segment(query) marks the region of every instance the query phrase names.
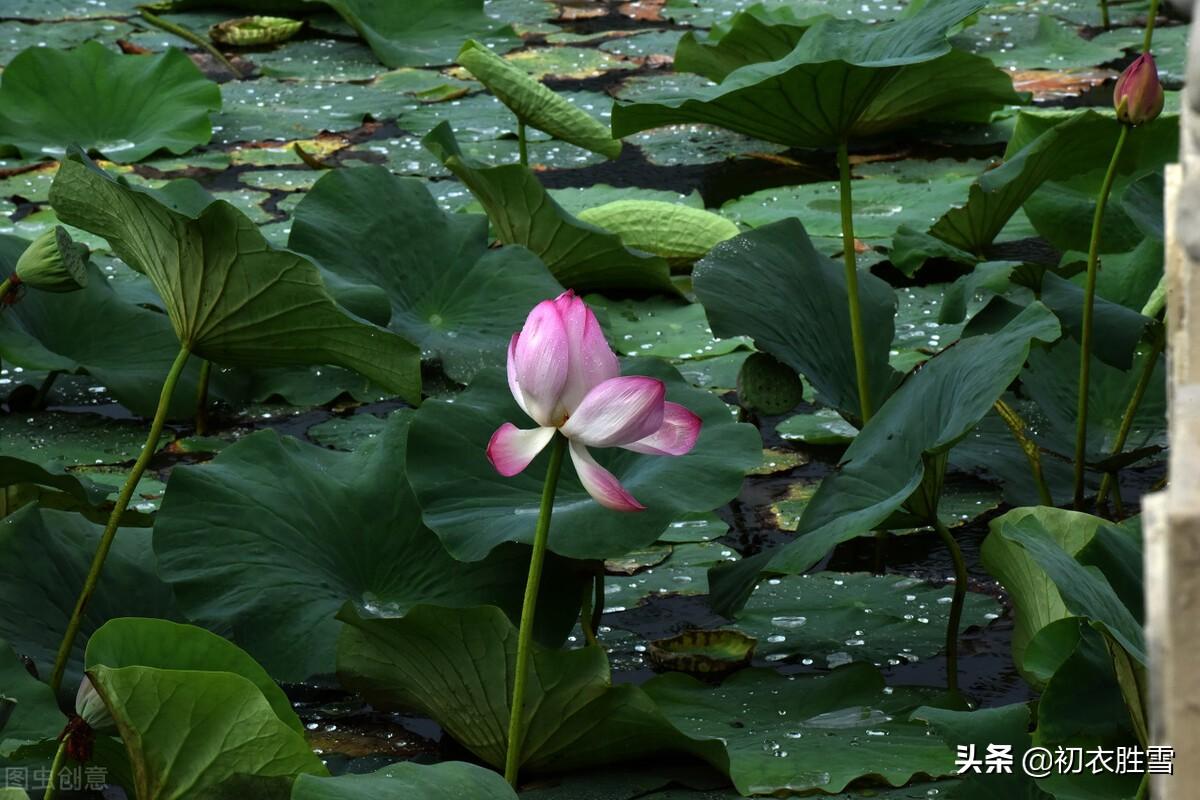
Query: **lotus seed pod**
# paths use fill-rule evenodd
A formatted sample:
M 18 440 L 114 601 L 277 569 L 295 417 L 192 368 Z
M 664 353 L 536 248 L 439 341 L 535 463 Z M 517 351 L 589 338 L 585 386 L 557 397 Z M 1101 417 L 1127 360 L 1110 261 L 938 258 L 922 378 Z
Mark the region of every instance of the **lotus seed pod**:
M 1127 125 L 1136 126 L 1152 121 L 1161 113 L 1164 103 L 1164 91 L 1158 76 L 1157 68 L 1151 53 L 1145 52 L 1126 68 L 1119 78 L 1114 89 L 1114 103 L 1118 119 Z
M 47 231 L 32 242 L 18 259 L 14 272 L 21 283 L 35 289 L 50 292 L 69 292 L 84 288 L 87 283 L 87 264 L 89 253 L 87 246 L 74 242 L 63 226 L 56 226 L 53 230 Z
M 745 360 L 739 372 L 737 383 L 739 402 L 744 408 L 770 415 L 784 414 L 794 408 L 803 398 L 803 385 L 796 371 L 766 353 L 754 353 Z
M 253 16 L 228 20 L 211 26 L 209 30 L 210 39 L 215 43 L 238 47 L 255 46 L 280 43 L 289 40 L 300 31 L 304 22 L 282 17 Z
M 85 677 L 77 692 L 75 703 L 75 712 L 81 718 L 94 730 L 106 730 L 115 728 L 115 722 L 109 710 L 98 692 L 89 677 Z
M 692 263 L 706 255 L 716 244 L 739 235 L 740 230 L 734 222 L 707 210 L 670 202 L 647 200 L 619 200 L 585 210 L 578 214 L 579 219 L 617 234 L 626 246 L 642 250 L 665 258 L 674 271 L 685 271 Z

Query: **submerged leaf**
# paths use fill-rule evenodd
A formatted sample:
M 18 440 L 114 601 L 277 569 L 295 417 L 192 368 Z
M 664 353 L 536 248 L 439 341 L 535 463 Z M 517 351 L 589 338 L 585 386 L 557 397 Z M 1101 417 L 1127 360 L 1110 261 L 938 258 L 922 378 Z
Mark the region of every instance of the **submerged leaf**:
M 14 146 L 24 157 L 61 157 L 74 145 L 121 163 L 140 161 L 161 148 L 179 155 L 208 142 L 213 134 L 208 113 L 221 109 L 221 94 L 182 51 L 172 48 L 156 56 L 124 56 L 92 40 L 70 51 L 31 46 L 9 62 L 0 79 L 0 146 Z
M 120 258 L 149 277 L 162 299 L 182 348 L 220 364 L 257 367 L 332 363 L 352 369 L 416 404 L 420 400 L 419 351 L 406 340 L 342 312 L 325 290 L 316 266 L 297 254 L 271 248 L 250 220 L 224 201 L 213 202 L 193 217 L 168 208 L 151 194 L 137 190 L 73 158 L 63 163 L 50 190 L 51 201 L 61 220 L 104 237 Z

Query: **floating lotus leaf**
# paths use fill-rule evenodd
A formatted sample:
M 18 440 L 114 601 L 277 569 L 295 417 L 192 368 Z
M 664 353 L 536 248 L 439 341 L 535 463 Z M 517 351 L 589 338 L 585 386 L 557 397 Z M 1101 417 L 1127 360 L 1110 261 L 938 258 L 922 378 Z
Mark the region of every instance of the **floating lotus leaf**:
M 13 146 L 25 157 L 62 157 L 72 145 L 101 154 L 109 160 L 127 163 L 142 160 L 161 148 L 179 155 L 208 142 L 213 134 L 208 114 L 221 108 L 221 95 L 217 85 L 208 80 L 183 52 L 173 48 L 154 56 L 125 56 L 91 40 L 70 51 L 33 47 L 22 52 L 7 65 L 0 80 L 0 147 Z
M 224 21 L 211 26 L 209 30 L 209 36 L 215 43 L 240 47 L 256 46 L 281 43 L 293 38 L 303 27 L 304 22 L 283 17 L 253 16 Z
M 374 773 L 360 774 L 349 773 L 335 777 L 320 777 L 308 774 L 299 775 L 292 792 L 291 800 L 411 800 L 418 797 L 422 800 L 516 800 L 517 795 L 498 773 L 486 768 L 462 762 L 444 762 L 428 765 L 405 762 L 386 767 Z
M 646 651 L 647 660 L 658 669 L 664 671 L 680 672 L 704 678 L 718 678 L 749 666 L 754 654 L 757 640 L 738 631 L 718 629 L 714 630 L 690 630 L 665 639 L 652 641 Z
M 613 138 L 609 129 L 590 114 L 567 101 L 519 68 L 476 41 L 468 40 L 458 53 L 457 61 L 513 111 L 520 121 L 556 138 L 614 159 L 620 155 L 621 142 Z

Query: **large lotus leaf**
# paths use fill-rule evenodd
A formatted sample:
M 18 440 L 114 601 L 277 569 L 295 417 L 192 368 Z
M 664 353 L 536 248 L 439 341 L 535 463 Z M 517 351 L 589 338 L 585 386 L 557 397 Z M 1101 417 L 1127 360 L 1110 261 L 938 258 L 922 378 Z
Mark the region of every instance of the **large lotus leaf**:
M 1015 623 L 1012 646 L 1014 662 L 1036 686 L 1045 681 L 1045 673 L 1039 679 L 1038 672 L 1027 664 L 1025 654 L 1035 636 L 1044 628 L 1057 620 L 1070 616 L 1059 589 L 1044 569 L 1020 544 L 1001 532 L 1017 526 L 1027 529 L 1036 528 L 1057 547 L 1069 556 L 1075 556 L 1095 538 L 1098 529 L 1107 524 L 1105 520 L 1083 513 L 1047 507 L 1028 507 L 1015 509 L 992 521 L 989 526 L 991 531 L 981 547 L 981 558 L 984 565 L 1004 586 L 1015 608 Z
M 704 305 L 714 334 L 723 338 L 749 334 L 757 348 L 770 353 L 808 379 L 825 402 L 857 418 L 860 412 L 854 353 L 852 345 L 844 266 L 815 251 L 802 223 L 792 218 L 767 225 L 717 245 L 695 266 L 692 279 L 697 296 Z M 859 271 L 859 300 L 862 311 L 872 402 L 877 408 L 894 389 L 902 377 L 887 364 L 892 343 L 896 296 L 889 284 L 867 271 Z
M 523 122 L 565 142 L 579 146 L 613 159 L 621 153 L 621 142 L 613 138 L 609 129 L 590 114 L 561 97 L 519 67 L 500 57 L 488 48 L 472 39 L 463 44 L 456 60 L 497 97 Z
M 245 652 L 229 641 L 203 628 L 154 618 L 125 617 L 111 620 L 96 630 L 88 640 L 85 658 L 85 669 L 89 671 L 99 666 L 113 668 L 140 666 L 168 670 L 184 670 L 234 673 L 251 682 L 262 694 L 280 721 L 300 734 L 304 728 L 292 707 L 290 700 L 262 667 Z
M 694 73 L 719 83 L 732 71 L 749 64 L 774 61 L 784 58 L 793 50 L 804 34 L 816 19 L 797 19 L 796 10 L 789 6 L 769 6 L 757 4 L 733 16 L 729 21 L 716 24 L 705 39 L 699 39 L 693 30 L 685 33 L 676 47 L 673 66 L 676 71 Z
M 442 212 L 421 179 L 396 177 L 381 166 L 331 170 L 307 193 L 294 212 L 289 248 L 309 256 L 349 285 L 383 288 L 390 303 L 390 328 L 419 346 L 426 355 L 438 358 L 449 377 L 465 383 L 482 367 L 503 364 L 512 332 L 520 328 L 530 307 L 563 291 L 539 259 L 523 247 L 488 248 L 487 219 L 481 216 Z
M 1110 154 L 1111 146 L 1106 151 L 1104 139 L 1096 134 L 1114 123 L 1099 114 L 1090 111 L 1072 116 L 1032 138 L 1019 150 L 1011 147 L 1003 165 L 985 172 L 970 186 L 966 203 L 944 213 L 929 229 L 930 235 L 953 247 L 982 259 L 996 237 L 1029 197 L 1047 180 L 1066 177 L 1082 170 L 1086 171 Z M 927 256 L 941 253 L 923 252 L 918 255 L 893 254 L 893 260 L 911 272 Z
M 971 711 L 936 708 L 920 708 L 913 713 L 912 718 L 926 721 L 934 731 L 953 747 L 973 745 L 979 755 L 987 753 L 990 745 L 1009 745 L 1016 764 L 1022 763 L 1023 754 L 1033 745 L 1030 733 L 1030 706 L 1022 702 L 996 708 L 985 708 Z M 1049 796 L 1037 789 L 1032 778 L 1022 770 L 1017 769 L 1010 773 L 967 773 L 962 784 L 951 789 L 947 796 L 955 800 L 1050 800 Z
M 1042 596 L 1026 599 L 1033 602 L 1044 602 L 1052 585 L 1068 614 L 1086 618 L 1118 642 L 1128 654 L 1144 666 L 1147 662 L 1145 638 L 1142 625 L 1120 598 L 1104 574 L 1098 567 L 1081 563 L 1070 545 L 1065 546 L 1059 541 L 1063 535 L 1053 524 L 1062 517 L 1046 514 L 1028 514 L 1001 522 L 1004 518 L 993 523 L 993 535 L 1004 539 L 1009 544 L 1021 547 L 1048 580 L 1049 584 L 1041 584 Z M 1068 531 L 1076 530 L 1080 522 L 1072 520 L 1075 524 Z M 1091 536 L 1097 536 L 1094 528 Z
M 911 688 L 885 688 L 883 676 L 868 664 L 852 664 L 822 675 L 785 676 L 771 670 L 751 669 L 738 672 L 715 688 L 680 673 L 663 674 L 642 687 L 676 728 L 695 744 L 696 753 L 728 773 L 741 795 L 787 796 L 815 791 L 839 793 L 851 782 L 864 777 L 893 786 L 903 785 L 917 775 L 941 776 L 954 772 L 953 751 L 921 721 L 907 721 L 911 710 L 937 701 L 936 691 Z
M 515 617 L 520 614 L 529 550 L 509 543 L 478 563 L 462 564 L 449 557 L 436 536 L 421 524 L 420 510 L 405 481 L 404 464 L 411 411 L 394 414 L 375 438 L 354 453 L 336 452 L 264 431 L 246 437 L 203 466 L 180 467 L 173 471 L 155 529 L 154 544 L 162 576 L 172 584 L 189 617 L 218 631 L 228 632 L 279 679 L 298 680 L 334 670 L 334 645 L 341 625 L 334 619 L 339 608 L 348 601 L 367 615 L 396 616 L 420 601 L 455 607 L 494 603 Z M 539 632 L 545 642 L 560 644 L 576 620 L 581 587 L 571 565 L 555 557 L 543 582 Z
M 217 671 L 161 669 L 143 666 L 113 667 L 95 666 L 87 673 L 114 719 L 132 764 L 136 797 L 166 800 L 220 800 L 231 797 L 253 797 L 268 800 L 287 800 L 293 780 L 302 773 L 326 776 L 328 772 L 302 735 L 280 720 L 257 686 L 237 673 Z
M 941 0 L 926 4 L 920 12 L 892 22 L 870 25 L 854 20 L 824 19 L 812 26 L 789 54 L 775 61 L 747 64 L 727 74 L 719 85 L 634 104 L 618 104 L 613 110 L 613 131 L 620 136 L 667 124 L 700 122 L 712 124 L 769 141 L 796 147 L 830 146 L 852 137 L 875 135 L 916 123 L 955 121 L 988 121 L 992 112 L 1007 103 L 1020 102 L 1008 75 L 983 57 L 951 50 L 945 31 L 984 6 L 977 0 Z
M 617 352 L 630 357 L 656 357 L 683 361 L 710 358 L 750 347 L 751 341 L 745 337 L 715 338 L 702 305 L 698 303 L 685 303 L 673 298 L 659 297 L 640 299 L 612 300 L 600 295 L 588 295 L 585 300 L 596 311 L 609 340 L 615 343 Z
M 417 710 L 430 716 L 457 741 L 488 764 L 499 766 L 505 763 L 512 674 L 515 666 L 518 631 L 500 609 L 487 606 L 458 610 L 419 605 L 402 618 L 364 619 L 348 610 L 339 617 L 347 623 L 339 643 L 338 668 L 341 683 L 360 692 L 377 708 Z M 533 649 L 525 700 L 525 734 L 520 761 L 527 770 L 562 770 L 653 755 L 680 741 L 645 695 L 634 686 L 612 687 L 607 659 L 602 648 L 594 646 L 571 650 L 548 650 L 538 646 Z
M 825 478 L 806 508 L 798 526 L 796 539 L 779 549 L 770 550 L 731 566 L 717 568 L 709 575 L 716 603 L 720 609 L 733 610 L 743 604 L 760 570 L 792 574 L 805 572 L 839 543 L 875 529 L 897 511 L 920 486 L 925 473 L 923 458 L 948 451 L 974 428 L 1021 371 L 1033 341 L 1051 341 L 1061 333 L 1056 318 L 1043 304 L 1033 303 L 997 332 L 967 338 L 927 362 L 888 399 L 845 452 L 835 473 Z
M 654 377 L 665 382 L 667 400 L 685 405 L 704 420 L 697 446 L 685 456 L 643 456 L 620 448 L 593 449 L 593 455 L 648 509 L 634 514 L 614 512 L 598 505 L 583 489 L 570 466 L 565 466 L 557 491 L 549 536 L 549 549 L 572 558 L 609 558 L 651 544 L 669 524 L 687 512 L 713 510 L 738 493 L 745 471 L 761 463 L 761 443 L 754 427 L 734 422 L 728 407 L 712 394 L 690 387 L 671 366 L 657 359 L 625 360 L 623 372 Z M 502 370 L 482 371 L 466 391 L 450 400 L 429 402 L 414 416 L 408 450 L 408 476 L 424 514 L 424 522 L 437 533 L 451 554 L 462 560 L 479 560 L 506 541 L 532 542 L 549 454 L 544 451 L 519 475 L 508 479 L 499 475 L 486 458 L 486 446 L 493 432 L 507 420 L 525 428 L 533 425 L 513 399 Z
M 676 271 L 686 271 L 686 267 L 705 254 L 718 243 L 738 235 L 740 231 L 736 223 L 720 215 L 681 203 L 646 200 L 620 200 L 586 209 L 579 214 L 579 219 L 618 234 L 626 245 L 664 257 Z
M 179 155 L 208 142 L 212 133 L 208 112 L 221 109 L 221 96 L 217 85 L 207 80 L 183 52 L 172 48 L 155 57 L 125 56 L 91 40 L 69 51 L 32 46 L 9 62 L 0 79 L 0 146 L 14 146 L 24 157 L 62 156 L 72 144 L 101 154 L 109 160 L 125 163 L 141 160 L 161 148 Z
M 510 49 L 521 44 L 512 28 L 485 13 L 483 0 L 405 0 L 401 2 L 382 2 L 378 0 L 304 0 L 311 4 L 323 4 L 332 8 L 365 39 L 379 60 L 389 67 L 426 66 L 450 63 L 463 40 L 471 37 L 480 38 L 503 49 Z
M 402 338 L 345 314 L 325 291 L 317 267 L 300 255 L 271 248 L 251 221 L 223 200 L 210 204 L 195 218 L 168 208 L 151 195 L 119 182 L 96 168 L 72 159 L 62 163 L 50 192 L 51 202 L 62 221 L 104 237 L 119 257 L 149 277 L 163 300 L 180 344 L 197 355 L 223 365 L 264 367 L 331 363 L 354 370 L 414 403 L 420 400 L 419 350 Z
M 1088 248 L 1097 195 L 1121 126 L 1113 117 L 1106 117 L 1101 121 L 1089 120 L 1086 139 L 1081 142 L 1081 151 L 1100 154 L 1090 158 L 1085 169 L 1075 169 L 1047 180 L 1025 201 L 1024 210 L 1037 232 L 1058 249 L 1086 252 Z M 1121 198 L 1129 187 L 1179 158 L 1179 115 L 1165 114 L 1153 121 L 1130 130 L 1120 158 L 1111 198 Z M 1121 202 L 1108 202 L 1102 223 L 1100 253 L 1123 252 L 1134 248 L 1146 238 L 1146 233 Z M 1008 154 L 1014 154 L 1069 116 L 1061 112 L 1022 112 L 1018 117 L 1008 144 Z
M 1094 340 L 1092 355 L 1101 362 L 1120 370 L 1129 370 L 1133 364 L 1134 352 L 1149 328 L 1156 325 L 1156 321 L 1128 307 L 1098 296 L 1093 299 L 1093 329 L 1104 332 Z M 1081 338 L 1083 323 L 1084 289 L 1076 283 L 1064 279 L 1047 270 L 1042 279 L 1040 299 L 1058 315 L 1065 329 L 1077 340 Z
M 462 762 L 445 762 L 428 765 L 405 762 L 386 767 L 374 773 L 362 774 L 347 774 L 335 777 L 319 777 L 306 774 L 299 777 L 293 786 L 291 800 L 411 800 L 418 797 L 422 800 L 515 800 L 517 795 L 498 773 L 476 765 Z
M 8 717 L 4 717 L 4 711 L 0 713 L 0 757 L 6 757 L 21 746 L 55 738 L 65 727 L 66 719 L 60 710 L 50 687 L 32 676 L 7 641 L 0 639 L 0 697 L 15 702 Z
M 953 586 L 935 587 L 910 576 L 823 572 L 809 575 L 774 578 L 759 585 L 736 618 L 736 627 L 759 640 L 754 654 L 769 661 L 801 660 L 831 667 L 854 660 L 895 666 L 933 657 L 943 649 Z M 984 594 L 969 592 L 960 628 L 983 626 L 999 615 L 999 603 Z
M 1035 403 L 1045 423 L 1038 426 L 1038 439 L 1043 446 L 1066 457 L 1074 452 L 1077 412 L 1080 347 L 1074 339 L 1063 339 L 1050 348 L 1039 349 L 1031 353 L 1028 365 L 1022 375 L 1023 390 Z M 1144 353 L 1133 371 L 1122 371 L 1093 358 L 1088 389 L 1089 405 L 1086 458 L 1092 464 L 1110 457 L 1131 397 L 1143 367 Z M 1134 417 L 1134 422 L 1125 444 L 1125 452 L 1166 446 L 1166 392 L 1165 359 L 1158 357 L 1150 383 Z
M 72 513 L 41 509 L 31 504 L 0 520 L 0 635 L 35 661 L 41 675 L 48 675 L 103 529 Z M 87 636 L 113 617 L 144 616 L 171 618 L 177 617 L 171 589 L 158 578 L 150 547 L 150 530 L 138 528 L 120 528 L 117 533 L 102 576 L 86 610 L 68 669 L 68 684 L 77 678 L 82 664 Z
M 581 292 L 614 289 L 675 292 L 666 259 L 625 247 L 618 235 L 581 221 L 567 212 L 548 194 L 535 174 L 528 168 L 519 164 L 490 166 L 464 156 L 448 123 L 442 122 L 421 140 L 472 192 L 485 209 L 501 242 L 524 245 L 542 260 L 560 283 Z

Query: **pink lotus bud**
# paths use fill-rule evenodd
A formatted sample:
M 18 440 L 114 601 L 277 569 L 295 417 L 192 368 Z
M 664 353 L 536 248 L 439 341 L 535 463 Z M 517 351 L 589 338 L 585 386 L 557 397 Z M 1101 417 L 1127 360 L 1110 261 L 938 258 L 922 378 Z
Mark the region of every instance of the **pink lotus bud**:
M 1118 119 L 1123 123 L 1134 126 L 1146 123 L 1156 118 L 1162 110 L 1164 102 L 1164 92 L 1158 77 L 1157 67 L 1150 53 L 1146 52 L 1141 55 L 1125 69 L 1117 81 L 1114 92 L 1114 102 Z

